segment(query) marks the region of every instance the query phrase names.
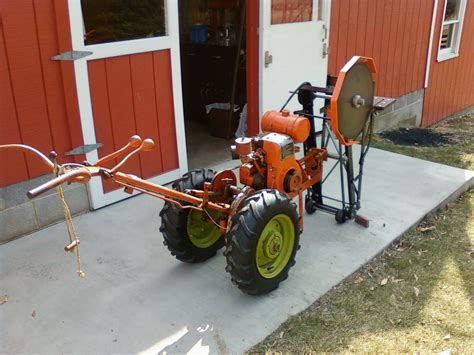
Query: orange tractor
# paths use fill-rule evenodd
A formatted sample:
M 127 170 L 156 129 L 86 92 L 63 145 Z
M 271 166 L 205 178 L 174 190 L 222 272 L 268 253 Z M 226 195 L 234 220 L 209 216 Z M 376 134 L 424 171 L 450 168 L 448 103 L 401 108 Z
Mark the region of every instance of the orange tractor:
M 95 176 L 111 180 L 124 187 L 127 192 L 138 191 L 166 200 L 160 215 L 164 243 L 172 254 L 181 261 L 191 263 L 201 262 L 215 255 L 217 250 L 225 246 L 226 269 L 240 289 L 249 294 L 265 294 L 275 289 L 287 278 L 289 269 L 295 262 L 295 254 L 299 247 L 299 236 L 303 229 L 304 208 L 310 215 L 318 209 L 335 214 L 338 223 L 355 218 L 363 223 L 367 221 L 355 214 L 359 208 L 364 158 L 369 147 L 375 113 L 392 103 L 392 99 L 374 97 L 374 64 L 371 58 L 355 57 L 342 69 L 333 89 L 317 88 L 303 82 L 291 96 L 297 95 L 303 109 L 292 114 L 285 110 L 266 112 L 261 119 L 262 134 L 251 138 L 242 137 L 231 147 L 234 158 L 240 159 L 239 180 L 233 170 L 226 170 L 216 173 L 208 169 L 193 170 L 173 183 L 171 188 L 154 184 L 135 176 L 120 172 L 121 166 L 135 153 L 151 150 L 155 143 L 151 140 L 133 136 L 125 147 L 93 163 L 58 163 L 54 151 L 47 157 L 32 147 L 15 144 L 0 146 L 0 150 L 13 149 L 35 154 L 54 172 L 54 179 L 28 192 L 30 199 L 65 182 L 85 183 Z M 322 194 L 324 181 L 323 165 L 329 158 L 336 161 L 330 173 L 339 165 L 341 174 L 341 198 L 337 199 Z M 359 136 L 360 152 L 358 175 L 354 176 L 352 148 Z M 313 113 L 313 102 L 318 97 L 327 101 L 320 116 Z M 75 237 L 65 249 L 78 252 L 79 240 Z M 118 164 L 110 168 L 105 165 L 121 156 L 125 156 Z M 323 203 L 327 199 L 340 203 L 340 207 Z M 321 120 L 321 130 L 316 129 L 316 120 Z M 335 152 L 331 152 L 328 145 L 334 143 Z M 298 205 L 292 201 L 298 197 Z

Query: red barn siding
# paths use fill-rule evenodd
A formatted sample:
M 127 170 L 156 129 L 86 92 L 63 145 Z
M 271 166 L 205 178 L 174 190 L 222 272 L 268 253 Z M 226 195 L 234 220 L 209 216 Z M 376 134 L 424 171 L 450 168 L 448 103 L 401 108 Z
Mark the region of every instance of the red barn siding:
M 173 105 L 171 71 L 171 59 L 169 50 L 160 51 L 96 60 L 88 62 L 89 78 L 96 136 L 97 141 L 105 145 L 99 149 L 99 158 L 104 156 L 123 146 L 134 133 L 147 138 L 151 138 L 156 142 L 157 146 L 152 152 L 139 155 L 139 159 L 131 159 L 124 165 L 123 170 L 133 174 L 147 178 L 155 176 L 178 168 L 178 157 Z M 118 188 L 116 184 L 104 182 L 104 190 L 108 192 Z
M 429 126 L 441 120 L 446 117 L 462 110 L 474 104 L 474 39 L 472 35 L 474 32 L 474 1 L 468 1 L 464 20 L 459 56 L 442 62 L 437 62 L 439 42 L 444 6 L 444 1 L 440 1 L 438 5 L 436 23 L 431 61 L 431 66 L 428 87 L 425 92 L 422 126 Z
M 53 55 L 59 54 L 61 46 L 67 47 L 70 40 L 69 29 L 58 30 L 55 16 L 67 16 L 66 1 L 46 0 L 42 1 L 10 0 L 1 0 L 0 5 L 0 103 L 1 111 L 0 144 L 15 143 L 19 142 L 33 146 L 44 152 L 55 150 L 61 154 L 72 148 L 73 142 L 77 143 L 82 141 L 79 122 L 75 85 L 67 85 L 64 75 L 73 76 L 71 63 L 61 64 L 50 59 Z M 0 187 L 48 173 L 37 160 L 31 157 L 24 157 L 22 153 L 3 152 L 0 157 L 1 170 L 0 179 Z M 65 84 L 67 88 L 67 98 L 65 95 Z
M 329 74 L 335 76 L 346 62 L 354 55 L 362 55 L 374 58 L 379 73 L 375 92 L 379 95 L 395 97 L 423 88 L 433 4 L 433 0 L 396 0 L 390 1 L 368 0 L 332 0 L 329 66 Z

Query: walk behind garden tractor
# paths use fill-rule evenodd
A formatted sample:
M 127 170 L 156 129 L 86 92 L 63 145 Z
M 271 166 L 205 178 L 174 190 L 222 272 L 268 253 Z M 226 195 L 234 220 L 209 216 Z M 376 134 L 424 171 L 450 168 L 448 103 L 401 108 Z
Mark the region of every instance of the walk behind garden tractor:
M 124 187 L 126 192 L 139 191 L 162 199 L 166 202 L 160 213 L 164 243 L 178 260 L 190 263 L 201 262 L 215 255 L 217 250 L 225 246 L 226 269 L 231 275 L 232 280 L 244 292 L 255 295 L 269 293 L 287 278 L 289 269 L 295 262 L 295 255 L 299 247 L 299 236 L 303 229 L 303 210 L 310 214 L 319 209 L 334 214 L 338 224 L 352 218 L 367 226 L 368 221 L 355 214 L 360 207 L 361 188 L 364 159 L 369 148 L 375 114 L 393 102 L 392 99 L 374 97 L 374 79 L 375 67 L 372 59 L 364 57 L 353 57 L 342 69 L 333 87 L 319 88 L 305 82 L 293 92 L 287 103 L 296 95 L 303 108 L 291 114 L 283 108 L 279 111 L 266 112 L 261 119 L 261 134 L 251 138 L 239 137 L 231 148 L 233 157 L 240 160 L 239 181 L 233 169 L 216 173 L 208 169 L 192 170 L 172 184 L 172 188 L 154 184 L 135 176 L 119 171 L 124 163 L 136 153 L 151 150 L 155 143 L 151 140 L 133 136 L 123 148 L 92 163 L 58 163 L 54 151 L 47 157 L 32 147 L 16 144 L 0 146 L 0 150 L 13 149 L 35 154 L 53 171 L 55 177 L 50 181 L 28 192 L 30 198 L 56 187 L 63 203 L 71 243 L 64 249 L 76 252 L 80 276 L 79 242 L 60 185 L 74 182 L 85 183 L 95 176 L 111 180 Z M 340 170 L 341 195 L 336 198 L 323 195 L 323 185 L 330 174 Z M 313 113 L 313 103 L 316 98 L 324 99 L 326 104 L 319 114 Z M 329 159 L 336 161 L 328 173 L 323 176 L 323 165 Z M 358 143 L 358 169 L 354 169 L 353 147 Z M 105 165 L 121 156 L 125 157 L 111 169 Z M 332 201 L 333 205 L 325 204 L 326 200 Z

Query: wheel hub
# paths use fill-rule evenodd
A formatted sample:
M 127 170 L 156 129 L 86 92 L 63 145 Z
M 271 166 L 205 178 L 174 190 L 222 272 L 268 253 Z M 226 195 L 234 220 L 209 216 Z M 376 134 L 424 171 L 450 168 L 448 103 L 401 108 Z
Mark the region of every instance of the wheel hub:
M 282 245 L 283 237 L 280 232 L 276 231 L 271 231 L 273 232 L 270 232 L 266 239 L 264 248 L 264 252 L 267 257 L 271 259 L 272 259 L 276 258 L 281 250 Z
M 193 210 L 189 212 L 187 223 L 187 231 L 189 238 L 193 245 L 199 248 L 207 248 L 214 244 L 221 236 L 221 231 L 214 223 L 219 220 L 220 215 L 219 212 L 213 211 L 207 211 L 207 215 L 206 213 L 199 211 Z
M 260 236 L 256 249 L 256 265 L 261 276 L 268 279 L 276 276 L 284 270 L 291 257 L 294 246 L 295 238 L 295 231 L 293 223 L 287 214 L 278 214 L 271 219 L 264 228 Z

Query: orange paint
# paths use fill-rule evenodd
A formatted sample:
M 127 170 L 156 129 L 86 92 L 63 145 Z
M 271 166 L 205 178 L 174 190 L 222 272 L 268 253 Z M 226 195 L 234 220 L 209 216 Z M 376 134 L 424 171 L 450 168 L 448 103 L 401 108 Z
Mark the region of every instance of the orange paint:
M 356 141 L 352 140 L 346 140 L 340 132 L 339 130 L 338 113 L 338 105 L 337 105 L 339 98 L 347 72 L 357 63 L 365 64 L 374 76 L 377 72 L 374 61 L 372 58 L 358 56 L 354 56 L 341 70 L 338 76 L 336 84 L 330 101 L 330 105 L 329 114 L 332 130 L 338 139 L 341 144 L 346 145 L 351 145 L 357 143 Z
M 310 131 L 310 124 L 308 119 L 302 116 L 290 115 L 288 111 L 282 111 L 284 112 L 272 111 L 267 112 L 262 116 L 261 127 L 263 132 L 274 132 L 288 135 L 297 143 L 301 143 L 305 141 L 309 135 Z

